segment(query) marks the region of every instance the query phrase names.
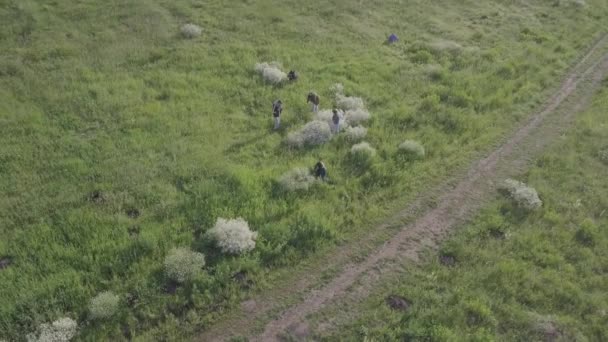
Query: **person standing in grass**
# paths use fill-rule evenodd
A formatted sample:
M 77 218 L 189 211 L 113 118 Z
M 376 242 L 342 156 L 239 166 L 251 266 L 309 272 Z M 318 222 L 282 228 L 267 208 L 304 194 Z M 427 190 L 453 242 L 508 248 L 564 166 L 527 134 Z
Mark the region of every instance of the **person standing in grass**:
M 274 119 L 274 129 L 276 130 L 280 128 L 280 118 L 282 111 L 282 102 L 280 99 L 273 102 L 272 110 Z
M 340 127 L 340 123 L 341 119 L 337 109 L 334 109 L 332 110 L 333 114 L 332 118 L 333 126 L 333 130 L 335 134 L 339 133 Z
M 316 113 L 317 111 L 318 113 L 318 108 L 320 101 L 320 97 L 316 93 L 311 91 L 311 92 L 308 93 L 307 99 L 307 103 L 311 103 L 312 105 L 312 111 Z
M 327 171 L 325 166 L 321 159 L 315 164 L 314 169 L 314 173 L 315 177 L 320 178 L 324 181 L 327 174 Z

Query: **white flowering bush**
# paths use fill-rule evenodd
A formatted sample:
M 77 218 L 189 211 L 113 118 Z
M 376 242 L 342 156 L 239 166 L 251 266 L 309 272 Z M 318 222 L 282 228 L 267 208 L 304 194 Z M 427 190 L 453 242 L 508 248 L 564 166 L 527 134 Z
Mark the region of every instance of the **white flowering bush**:
M 78 327 L 77 322 L 70 318 L 65 317 L 55 321 L 50 324 L 46 323 L 40 325 L 36 333 L 27 335 L 27 342 L 68 342 L 76 335 Z
M 351 150 L 351 154 L 354 159 L 355 164 L 362 166 L 366 166 L 370 164 L 377 151 L 366 142 L 362 142 L 352 146 Z
M 347 140 L 354 142 L 360 141 L 364 139 L 367 134 L 367 128 L 361 126 L 358 126 L 354 127 L 347 127 L 344 134 Z
M 193 279 L 202 272 L 202 270 L 205 265 L 205 258 L 203 254 L 198 252 L 193 251 L 188 248 L 180 247 L 171 249 L 165 258 L 164 263 L 165 274 L 171 279 L 177 282 L 182 283 L 189 281 Z
M 208 231 L 208 235 L 217 245 L 223 253 L 232 254 L 241 254 L 252 250 L 255 248 L 257 233 L 251 231 L 247 222 L 241 218 L 231 219 L 218 218 L 218 219 L 214 227 Z
M 362 98 L 358 97 L 344 96 L 344 86 L 340 83 L 336 83 L 330 87 L 330 91 L 334 93 L 337 107 L 345 111 L 351 110 L 355 110 L 359 109 L 363 110 L 365 106 Z
M 307 190 L 315 181 L 315 179 L 308 169 L 304 168 L 296 168 L 287 172 L 280 177 L 278 181 L 279 184 L 284 191 L 290 191 Z
M 340 83 L 335 83 L 330 87 L 330 91 L 337 95 L 338 94 L 343 94 L 344 90 L 344 86 Z
M 103 319 L 108 318 L 114 315 L 118 309 L 119 305 L 119 297 L 113 293 L 109 291 L 105 291 L 92 298 L 89 304 L 89 308 L 90 314 L 93 319 Z
M 281 66 L 278 62 L 274 62 L 268 63 L 265 62 L 261 63 L 257 63 L 254 68 L 256 72 L 260 73 L 265 81 L 272 84 L 277 84 L 281 83 L 287 79 L 287 74 L 281 70 Z
M 359 108 L 355 109 L 346 111 L 345 116 L 345 121 L 348 125 L 352 126 L 356 126 L 370 119 L 370 113 L 366 110 L 362 108 Z
M 315 120 L 325 122 L 331 125 L 333 122 L 332 120 L 333 114 L 332 110 L 319 110 L 315 115 Z
M 189 23 L 184 25 L 183 25 L 180 30 L 183 37 L 189 39 L 191 39 L 200 36 L 202 33 L 202 28 L 197 25 Z
M 529 210 L 536 210 L 542 206 L 542 202 L 539 197 L 537 192 L 533 187 L 528 187 L 525 183 L 515 180 L 511 179 L 507 179 L 502 183 L 501 189 L 507 192 L 514 202 L 520 207 Z
M 398 147 L 399 151 L 405 154 L 409 157 L 419 159 L 424 158 L 425 154 L 425 150 L 424 148 L 419 142 L 411 140 L 404 140 Z
M 306 146 L 312 146 L 324 144 L 331 139 L 332 135 L 330 127 L 328 123 L 324 121 L 315 120 L 308 123 L 297 131 L 289 133 L 286 139 L 286 144 L 292 147 L 298 148 Z
M 346 96 L 342 94 L 337 94 L 336 97 L 336 106 L 341 109 L 347 111 L 351 110 L 364 109 L 364 103 L 362 99 L 363 98 L 357 97 Z

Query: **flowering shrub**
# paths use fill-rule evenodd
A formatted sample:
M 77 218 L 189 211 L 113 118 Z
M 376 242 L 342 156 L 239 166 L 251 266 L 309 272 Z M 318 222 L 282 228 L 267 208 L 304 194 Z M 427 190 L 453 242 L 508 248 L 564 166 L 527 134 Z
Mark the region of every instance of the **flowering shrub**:
M 200 36 L 202 32 L 202 28 L 197 25 L 189 23 L 182 26 L 180 30 L 183 37 L 189 39 L 191 39 Z
M 261 74 L 265 81 L 272 84 L 279 84 L 287 79 L 287 75 L 285 72 L 281 71 L 281 67 L 279 63 L 275 62 L 267 63 L 257 63 L 254 68 L 257 72 Z
M 195 252 L 187 248 L 180 247 L 170 250 L 164 261 L 164 266 L 167 277 L 180 283 L 183 283 L 191 280 L 201 273 L 202 269 L 205 265 L 205 256 L 201 253 Z
M 68 342 L 76 335 L 78 326 L 76 321 L 68 317 L 64 317 L 55 321 L 50 324 L 46 323 L 40 325 L 38 329 L 37 333 L 27 335 L 27 342 Z
M 335 83 L 330 87 L 330 91 L 337 95 L 338 94 L 343 94 L 344 90 L 344 86 L 340 83 Z
M 289 133 L 286 139 L 287 145 L 298 148 L 305 146 L 311 146 L 320 145 L 330 140 L 332 135 L 330 127 L 328 123 L 323 121 L 316 120 L 308 123 L 300 129 L 298 131 Z
M 215 241 L 217 245 L 224 253 L 233 254 L 241 254 L 253 250 L 255 247 L 255 241 L 257 237 L 257 232 L 252 232 L 249 227 L 247 222 L 241 218 L 231 219 L 218 218 L 218 219 L 214 227 L 207 233 L 209 237 Z
M 334 93 L 337 107 L 346 111 L 360 109 L 364 109 L 364 104 L 362 99 L 358 97 L 350 97 L 344 95 L 344 86 L 340 83 L 336 83 L 330 87 L 330 91 Z
M 360 126 L 356 126 L 358 127 L 350 127 L 346 128 L 345 133 L 346 139 L 354 142 L 362 140 L 366 136 L 367 132 L 367 128 Z
M 315 179 L 308 169 L 304 168 L 296 168 L 289 171 L 280 177 L 278 182 L 283 190 L 288 191 L 307 190 L 315 181 Z
M 370 119 L 370 113 L 366 110 L 362 108 L 359 108 L 355 109 L 346 111 L 345 116 L 345 121 L 348 125 L 355 126 L 361 124 L 361 123 Z
M 320 121 L 326 122 L 330 125 L 333 124 L 332 117 L 333 117 L 333 113 L 332 110 L 321 110 L 317 112 L 315 116 L 315 120 Z
M 364 109 L 364 104 L 362 98 L 358 97 L 354 97 L 342 95 L 343 94 L 337 94 L 336 97 L 336 106 L 339 108 L 347 111 L 350 110 Z
M 93 298 L 92 298 L 89 304 L 89 309 L 91 317 L 95 319 L 103 319 L 108 318 L 115 314 L 118 309 L 119 303 L 119 297 L 110 291 L 99 293 L 99 294 Z
M 524 183 L 511 179 L 508 179 L 503 182 L 502 189 L 508 192 L 509 196 L 513 199 L 518 206 L 528 210 L 534 210 L 539 208 L 542 206 L 542 202 L 538 196 L 537 192 L 534 188 L 526 186 Z
M 424 148 L 421 144 L 416 141 L 410 140 L 406 140 L 399 145 L 399 151 L 400 151 L 411 157 L 416 158 L 424 158 L 425 154 L 425 152 Z

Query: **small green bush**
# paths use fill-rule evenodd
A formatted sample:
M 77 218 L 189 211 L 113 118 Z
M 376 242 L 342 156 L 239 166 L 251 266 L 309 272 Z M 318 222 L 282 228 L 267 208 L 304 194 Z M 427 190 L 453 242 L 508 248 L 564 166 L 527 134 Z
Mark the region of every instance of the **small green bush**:
M 91 318 L 96 319 L 104 319 L 108 318 L 112 316 L 117 312 L 119 305 L 119 297 L 113 293 L 109 291 L 105 291 L 92 298 L 89 304 L 89 309 Z
M 311 185 L 315 182 L 315 178 L 308 169 L 304 168 L 296 168 L 289 171 L 284 174 L 279 178 L 278 182 L 282 189 L 283 190 L 288 192 L 302 190 L 308 190 Z
M 440 65 L 429 65 L 425 70 L 426 75 L 433 81 L 439 81 L 445 78 L 446 77 L 446 73 L 442 66 Z
M 494 319 L 492 312 L 488 306 L 480 300 L 471 300 L 465 304 L 465 312 L 468 326 L 488 326 L 492 327 L 496 325 L 495 317 Z
M 594 246 L 599 234 L 597 227 L 590 219 L 585 219 L 582 223 L 578 230 L 576 231 L 575 235 L 575 239 L 581 244 L 585 246 L 590 247 Z
M 356 164 L 360 166 L 367 166 L 371 163 L 373 159 L 376 154 L 376 150 L 372 147 L 366 142 L 361 142 L 361 143 L 353 145 L 351 149 L 351 154 Z
M 432 59 L 433 57 L 431 53 L 425 50 L 419 50 L 412 56 L 412 60 L 414 63 L 421 64 L 425 64 L 429 63 Z
M 425 157 L 425 150 L 423 146 L 419 142 L 411 140 L 406 140 L 400 144 L 398 148 L 400 152 L 404 154 L 408 157 L 414 159 L 421 159 Z
M 202 270 L 205 265 L 205 256 L 202 254 L 183 247 L 171 249 L 164 261 L 164 266 L 167 277 L 180 283 L 184 283 L 193 279 L 202 272 Z
M 432 93 L 424 97 L 421 102 L 419 106 L 419 110 L 423 112 L 429 113 L 436 112 L 440 109 L 440 101 L 441 103 L 440 97 L 436 94 Z

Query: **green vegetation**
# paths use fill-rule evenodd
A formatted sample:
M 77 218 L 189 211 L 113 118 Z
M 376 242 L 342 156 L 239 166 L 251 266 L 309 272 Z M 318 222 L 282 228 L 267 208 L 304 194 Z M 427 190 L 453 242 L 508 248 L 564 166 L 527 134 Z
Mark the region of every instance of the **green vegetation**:
M 11 263 L 0 271 L 0 339 L 19 340 L 46 322 L 69 316 L 80 323 L 79 337 L 85 340 L 123 339 L 127 335 L 145 340 L 174 339 L 203 329 L 250 291 L 261 286 L 277 268 L 296 264 L 307 255 L 367 228 L 492 145 L 535 107 L 606 23 L 608 6 L 604 0 L 590 0 L 582 7 L 570 1 L 394 1 L 234 1 L 154 0 L 62 1 L 0 0 L 0 193 L 0 258 Z M 365 138 L 378 152 L 365 170 L 353 162 L 346 139 L 336 138 L 320 146 L 293 150 L 283 144 L 287 135 L 314 119 L 304 98 L 311 89 L 320 94 L 322 110 L 334 106 L 334 83 L 344 83 L 345 95 L 339 98 L 341 106 L 351 106 L 359 96 L 371 114 Z M 255 249 L 240 256 L 224 254 L 206 233 L 221 218 L 243 218 L 257 235 Z M 188 282 L 178 286 L 166 276 L 164 259 L 173 248 L 188 248 L 205 255 L 205 268 Z M 330 182 L 314 185 L 306 192 L 283 192 L 276 180 L 294 167 L 311 167 L 321 157 L 328 166 Z M 301 74 L 297 83 L 268 84 L 255 70 L 256 63 L 275 60 Z M 111 319 L 89 322 L 88 306 L 92 297 L 109 290 L 121 299 Z M 425 159 L 407 162 L 393 156 L 405 139 L 418 141 L 425 149 Z M 284 101 L 283 129 L 273 133 L 270 106 L 277 97 Z M 381 44 L 391 31 L 402 39 L 394 45 Z M 593 236 L 594 229 L 581 235 Z
M 368 341 L 409 340 L 462 341 L 607 341 L 608 336 L 608 197 L 607 165 L 602 162 L 598 152 L 607 146 L 608 136 L 608 81 L 590 110 L 579 117 L 576 126 L 556 146 L 535 161 L 535 165 L 521 177 L 537 189 L 543 201 L 543 207 L 534 211 L 523 210 L 509 198 L 501 196 L 481 212 L 474 222 L 456 233 L 442 246 L 439 258 L 433 257 L 423 265 L 410 267 L 398 280 L 388 284 L 363 307 L 361 319 L 348 328 L 342 327 L 338 340 L 349 339 L 343 331 L 350 331 L 352 340 L 360 340 L 365 336 Z M 396 295 L 406 299 L 411 305 L 404 311 L 391 310 L 383 300 L 389 295 Z

